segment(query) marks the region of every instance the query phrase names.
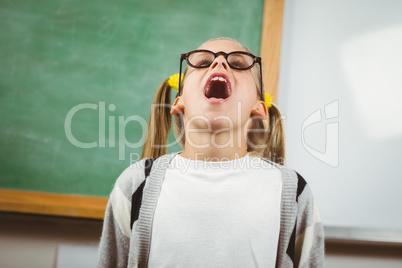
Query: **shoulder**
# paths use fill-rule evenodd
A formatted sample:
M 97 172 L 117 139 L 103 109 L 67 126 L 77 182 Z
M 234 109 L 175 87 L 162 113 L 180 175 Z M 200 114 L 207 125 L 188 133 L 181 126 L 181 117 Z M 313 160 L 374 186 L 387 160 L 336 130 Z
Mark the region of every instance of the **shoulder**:
M 122 172 L 118 178 L 115 185 L 115 190 L 120 189 L 124 194 L 127 198 L 131 200 L 131 196 L 150 174 L 156 172 L 164 172 L 168 166 L 171 160 L 176 154 L 174 153 L 161 156 L 157 158 L 151 159 L 143 159 L 131 165 Z
M 312 194 L 307 182 L 302 175 L 293 169 L 290 168 L 280 164 L 274 162 L 265 158 L 262 158 L 263 161 L 277 168 L 282 174 L 282 180 L 284 184 L 285 189 L 284 190 L 290 189 L 295 195 L 296 202 L 299 202 L 298 201 L 301 195 L 302 196 L 306 198 L 312 198 Z
M 308 186 L 306 181 L 298 172 L 294 171 L 292 172 L 295 172 L 297 179 L 297 189 L 296 198 L 296 202 L 298 202 L 301 195 L 307 196 L 311 198 L 312 198 L 312 196 L 310 188 Z
M 114 187 L 112 194 L 118 192 L 124 195 L 127 199 L 131 199 L 131 195 L 140 184 L 144 181 L 145 177 L 144 169 L 146 165 L 146 159 L 142 159 L 126 168 L 120 175 L 117 180 Z

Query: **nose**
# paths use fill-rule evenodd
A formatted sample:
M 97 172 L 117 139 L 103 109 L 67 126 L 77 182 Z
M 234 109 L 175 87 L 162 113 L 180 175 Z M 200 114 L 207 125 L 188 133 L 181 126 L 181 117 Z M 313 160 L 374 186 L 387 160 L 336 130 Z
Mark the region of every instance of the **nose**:
M 229 68 L 229 66 L 224 56 L 222 55 L 218 55 L 214 60 L 210 67 L 212 69 L 217 69 L 215 68 L 221 67 L 225 69 L 226 70 L 230 69 Z

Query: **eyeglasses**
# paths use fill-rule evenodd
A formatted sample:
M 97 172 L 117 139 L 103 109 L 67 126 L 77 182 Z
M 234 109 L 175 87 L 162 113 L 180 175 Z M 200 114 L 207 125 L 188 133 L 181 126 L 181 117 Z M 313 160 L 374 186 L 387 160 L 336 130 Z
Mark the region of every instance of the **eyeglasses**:
M 218 56 L 223 55 L 227 62 L 230 67 L 237 70 L 247 70 L 253 67 L 256 62 L 261 62 L 261 58 L 257 57 L 250 53 L 242 51 L 236 51 L 228 53 L 223 52 L 219 52 L 215 53 L 211 51 L 207 50 L 195 50 L 188 53 L 181 55 L 181 60 L 186 59 L 189 66 L 196 68 L 205 68 L 209 67 Z
M 262 79 L 262 75 L 261 58 L 253 55 L 253 54 L 243 51 L 235 51 L 227 53 L 221 51 L 216 53 L 208 50 L 199 49 L 201 50 L 195 50 L 187 53 L 181 54 L 180 63 L 180 70 L 179 77 L 181 77 L 182 69 L 182 64 L 183 60 L 186 60 L 188 65 L 194 68 L 205 68 L 210 67 L 216 58 L 221 55 L 225 58 L 230 68 L 237 70 L 250 70 L 257 62 L 260 66 L 261 88 L 261 93 L 263 101 L 264 99 Z M 180 89 L 181 79 L 179 79 L 179 91 Z

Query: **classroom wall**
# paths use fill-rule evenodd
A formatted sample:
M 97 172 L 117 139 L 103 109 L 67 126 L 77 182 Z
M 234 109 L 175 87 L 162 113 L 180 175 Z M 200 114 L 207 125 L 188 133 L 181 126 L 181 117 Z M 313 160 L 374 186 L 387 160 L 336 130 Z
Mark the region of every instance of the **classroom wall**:
M 43 268 L 53 268 L 57 267 L 58 258 L 63 257 L 58 253 L 63 247 L 70 246 L 80 247 L 86 249 L 97 247 L 101 235 L 102 225 L 102 221 L 44 216 L 0 212 L 0 268 L 18 268 L 22 267 Z M 77 260 L 84 266 L 69 266 L 74 268 L 85 267 L 90 268 L 94 266 L 86 265 L 88 261 L 95 265 L 96 261 L 96 255 L 86 256 L 78 253 L 74 256 L 70 256 L 73 261 Z
M 25 267 L 40 268 L 56 268 L 57 260 L 61 258 L 59 249 L 64 246 L 72 246 L 85 248 L 96 247 L 99 241 L 102 225 L 101 221 L 29 215 L 6 213 L 2 212 L 0 216 L 0 267 L 5 268 L 21 268 Z M 350 244 L 330 242 L 326 244 L 326 268 L 375 268 L 379 267 L 384 268 L 394 268 L 402 266 L 401 246 L 397 247 L 372 245 L 362 243 Z M 87 263 L 81 267 L 92 268 L 88 263 L 96 264 L 95 255 L 88 256 L 84 251 L 83 254 L 74 254 L 70 261 L 78 261 L 82 264 Z M 79 268 L 79 266 L 75 265 L 69 267 Z

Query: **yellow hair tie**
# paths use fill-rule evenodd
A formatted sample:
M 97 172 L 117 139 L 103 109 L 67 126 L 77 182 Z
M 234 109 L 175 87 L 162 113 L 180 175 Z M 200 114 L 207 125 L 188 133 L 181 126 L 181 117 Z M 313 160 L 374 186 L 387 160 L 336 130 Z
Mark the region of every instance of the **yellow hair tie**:
M 170 87 L 177 90 L 179 89 L 179 74 L 178 73 L 171 76 L 170 77 L 167 83 L 169 87 Z M 183 73 L 181 76 L 181 82 L 183 78 Z
M 272 102 L 270 101 L 272 101 L 272 97 L 267 93 L 265 93 L 265 103 L 268 109 L 272 106 Z
M 177 73 L 171 76 L 170 77 L 167 83 L 171 88 L 178 90 L 179 84 L 179 74 Z M 267 93 L 265 93 L 265 102 L 268 108 L 272 107 L 272 105 L 271 100 L 272 102 L 272 97 Z M 183 73 L 181 76 L 181 82 L 183 78 Z

